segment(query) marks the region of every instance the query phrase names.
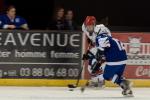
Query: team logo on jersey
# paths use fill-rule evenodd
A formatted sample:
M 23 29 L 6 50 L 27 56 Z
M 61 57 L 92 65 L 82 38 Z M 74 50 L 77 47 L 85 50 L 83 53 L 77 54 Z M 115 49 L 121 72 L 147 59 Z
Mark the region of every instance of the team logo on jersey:
M 136 54 L 140 53 L 141 49 L 141 38 L 129 37 L 129 53 L 134 54 Z
M 15 22 L 19 23 L 21 21 L 19 20 L 21 19 L 17 18 L 16 17 Z

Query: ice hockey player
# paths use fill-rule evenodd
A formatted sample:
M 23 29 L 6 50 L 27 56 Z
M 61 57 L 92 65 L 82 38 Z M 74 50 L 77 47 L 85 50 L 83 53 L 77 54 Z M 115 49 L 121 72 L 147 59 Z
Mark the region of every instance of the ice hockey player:
M 82 31 L 86 34 L 88 41 L 88 43 L 92 44 L 91 45 L 95 44 L 96 33 L 95 35 L 94 30 L 94 29 L 96 25 L 96 18 L 93 16 L 87 16 L 82 26 Z
M 87 86 L 98 87 L 103 87 L 104 85 L 104 80 L 105 79 L 101 78 L 104 68 L 105 67 L 101 66 L 103 64 L 104 60 L 105 59 L 100 59 L 102 60 L 98 62 L 99 66 L 95 66 L 95 59 L 99 60 L 98 59 L 98 55 L 97 57 L 95 56 L 99 54 L 97 54 L 97 47 L 96 49 L 95 45 L 96 35 L 98 34 L 95 34 L 94 29 L 96 25 L 96 18 L 93 16 L 87 16 L 82 26 L 82 31 L 86 34 L 88 43 L 89 44 L 89 48 L 88 46 L 89 50 L 86 52 L 87 53 L 83 55 L 83 60 L 89 60 L 88 70 L 91 76 L 91 80 L 89 80 L 89 83 L 88 81 Z
M 123 73 L 125 69 L 127 57 L 125 49 L 122 42 L 117 39 L 113 38 L 110 33 L 107 33 L 107 31 L 106 27 L 102 24 L 98 25 L 96 25 L 94 30 L 97 35 L 96 38 L 96 45 L 97 49 L 101 51 L 102 54 L 104 54 L 106 62 L 105 71 L 104 69 L 103 78 L 106 80 L 111 81 L 116 84 L 120 86 L 123 89 L 122 94 L 125 96 L 133 96 L 133 94 L 131 88 L 131 82 L 123 77 Z

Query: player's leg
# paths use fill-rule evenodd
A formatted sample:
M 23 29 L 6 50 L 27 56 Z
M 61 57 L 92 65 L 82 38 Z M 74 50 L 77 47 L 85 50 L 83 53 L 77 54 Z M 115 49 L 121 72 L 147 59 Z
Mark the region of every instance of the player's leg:
M 123 75 L 125 68 L 126 65 L 125 64 L 123 65 L 118 65 L 113 67 L 116 67 L 116 72 L 113 77 L 112 80 L 112 82 L 117 84 L 123 89 L 122 94 L 125 96 L 133 96 L 132 93 L 131 86 L 131 82 L 123 77 Z
M 105 81 L 103 77 L 103 74 L 100 74 L 95 77 L 92 77 L 91 79 L 96 82 L 98 83 L 97 86 L 98 87 L 104 88 L 105 86 Z
M 116 72 L 116 67 L 111 67 L 113 66 L 106 65 L 105 68 L 103 75 L 104 79 L 110 81 L 111 81 L 111 80 L 115 74 Z
M 128 80 L 123 77 L 123 75 L 125 68 L 126 65 L 122 65 L 118 66 L 118 72 L 117 70 L 118 79 L 116 80 L 116 84 L 117 84 L 123 89 L 122 94 L 125 96 L 133 96 L 132 90 L 131 89 L 132 83 Z
M 120 85 L 120 84 L 124 79 L 123 74 L 125 69 L 125 65 L 119 65 L 115 66 L 116 68 L 116 72 L 113 78 L 113 81 L 112 82 L 117 84 Z
M 88 86 L 93 87 L 103 87 L 104 85 L 104 79 L 102 73 L 103 75 L 103 70 L 101 66 L 98 64 L 97 63 L 96 59 L 90 59 L 89 61 L 88 70 L 91 76 L 91 78 L 88 83 Z
M 125 67 L 125 65 L 119 65 L 115 66 L 117 65 L 114 66 L 106 65 L 104 72 L 104 75 L 103 76 L 105 80 L 108 80 L 113 82 L 114 83 L 119 85 L 123 90 L 122 94 L 123 92 L 123 95 L 128 95 L 128 96 L 132 95 L 132 91 L 130 87 L 131 84 L 130 81 L 126 80 L 122 77 Z
M 106 65 L 104 72 L 104 76 L 103 74 L 104 78 L 104 79 L 112 81 L 114 83 L 118 84 L 118 85 L 123 81 L 123 77 L 122 77 L 125 67 L 126 66 L 119 65 L 115 65 L 111 66 L 113 65 L 109 66 L 111 65 Z

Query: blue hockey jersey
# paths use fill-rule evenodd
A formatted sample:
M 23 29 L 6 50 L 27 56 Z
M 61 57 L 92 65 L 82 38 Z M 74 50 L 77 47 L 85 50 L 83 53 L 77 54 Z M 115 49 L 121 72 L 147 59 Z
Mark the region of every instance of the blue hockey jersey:
M 21 27 L 20 26 L 24 24 L 27 24 L 26 20 L 23 18 L 19 16 L 17 16 L 13 19 L 11 20 L 5 13 L 4 15 L 0 15 L 0 28 L 3 29 L 4 27 L 4 25 L 15 25 L 16 27 L 16 29 L 20 29 Z
M 104 51 L 104 54 L 106 58 L 106 62 L 118 62 L 127 60 L 127 57 L 125 49 L 122 42 L 117 39 L 113 38 L 112 37 L 107 35 L 108 34 L 102 33 L 104 34 L 99 34 L 96 38 L 96 47 L 99 49 Z

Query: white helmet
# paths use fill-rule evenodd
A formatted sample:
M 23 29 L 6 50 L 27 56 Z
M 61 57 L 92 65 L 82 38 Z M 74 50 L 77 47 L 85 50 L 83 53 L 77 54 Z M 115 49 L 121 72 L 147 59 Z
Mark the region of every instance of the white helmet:
M 111 33 L 109 29 L 102 24 L 98 24 L 100 25 L 96 25 L 94 29 L 94 32 L 97 34 L 107 33 L 110 37 L 111 35 Z

